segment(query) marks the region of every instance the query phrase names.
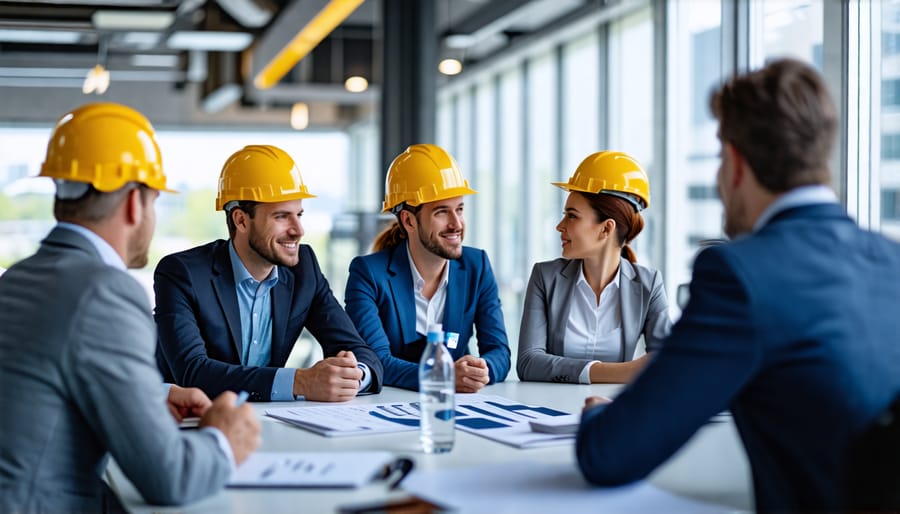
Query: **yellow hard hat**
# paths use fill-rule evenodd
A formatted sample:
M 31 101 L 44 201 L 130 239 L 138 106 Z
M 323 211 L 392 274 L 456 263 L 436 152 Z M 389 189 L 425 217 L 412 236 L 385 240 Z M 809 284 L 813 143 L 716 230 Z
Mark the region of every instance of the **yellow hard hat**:
M 283 149 L 270 145 L 249 145 L 231 155 L 224 165 L 219 178 L 216 202 L 216 210 L 224 210 L 226 203 L 243 200 L 270 203 L 309 198 L 314 198 L 315 195 L 310 194 L 293 159 Z
M 161 155 L 153 127 L 143 115 L 130 107 L 113 103 L 95 103 L 82 106 L 66 114 L 58 120 L 49 141 L 45 160 L 42 164 L 39 176 L 50 177 L 59 180 L 87 183 L 102 192 L 116 191 L 129 182 L 138 182 L 156 190 L 174 192 L 166 187 L 166 177 L 163 171 Z
M 416 144 L 409 147 L 394 159 L 389 168 L 385 184 L 385 198 L 383 204 L 383 212 L 388 212 L 404 203 L 414 207 L 422 204 L 459 196 L 478 193 L 469 187 L 468 181 L 464 180 L 456 162 L 443 148 L 432 144 Z
M 648 207 L 650 203 L 649 178 L 647 174 L 637 161 L 626 153 L 613 151 L 602 151 L 591 154 L 583 160 L 574 173 L 567 182 L 555 182 L 551 184 L 568 191 L 575 191 L 591 193 L 604 193 L 621 197 L 632 203 L 638 211 Z

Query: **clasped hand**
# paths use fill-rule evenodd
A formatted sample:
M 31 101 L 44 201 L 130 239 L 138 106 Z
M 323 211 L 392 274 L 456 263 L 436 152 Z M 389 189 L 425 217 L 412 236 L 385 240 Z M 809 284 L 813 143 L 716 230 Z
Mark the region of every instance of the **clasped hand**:
M 477 358 L 471 355 L 465 355 L 454 362 L 456 378 L 456 391 L 462 393 L 476 393 L 489 383 L 489 377 L 488 368 L 485 360 L 481 358 Z
M 341 351 L 336 356 L 326 358 L 318 362 L 310 368 L 297 370 L 294 380 L 294 395 L 303 395 L 307 400 L 332 402 L 337 401 L 348 401 L 357 395 L 363 375 L 361 370 L 357 365 L 357 361 L 354 354 L 349 351 Z

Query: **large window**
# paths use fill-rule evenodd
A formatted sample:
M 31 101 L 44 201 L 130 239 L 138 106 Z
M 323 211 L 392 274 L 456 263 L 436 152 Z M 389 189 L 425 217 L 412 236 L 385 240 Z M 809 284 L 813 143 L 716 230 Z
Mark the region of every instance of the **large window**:
M 515 321 L 521 313 L 520 300 L 524 287 L 524 253 L 523 194 L 523 107 L 522 85 L 523 76 L 521 67 L 517 66 L 504 72 L 501 76 L 499 86 L 500 125 L 499 130 L 499 150 L 502 157 L 499 161 L 500 189 L 503 195 L 498 195 L 495 207 L 496 217 L 490 217 L 487 221 L 495 223 L 498 228 L 497 236 L 498 246 L 494 253 L 495 274 L 501 289 L 501 300 L 506 307 L 506 311 Z M 508 325 L 514 325 L 519 326 L 514 322 Z
M 880 128 L 881 152 L 871 157 L 878 164 L 872 167 L 881 171 L 878 180 L 881 189 L 880 224 L 882 232 L 893 239 L 900 240 L 900 45 L 900 0 L 886 0 L 880 3 L 881 12 L 880 17 L 881 26 L 877 27 L 878 19 L 877 12 L 871 18 L 876 25 L 873 30 L 881 29 L 881 38 L 875 38 L 883 43 L 882 49 L 872 52 L 875 57 L 880 57 L 873 67 L 873 83 L 882 85 L 881 89 L 882 101 L 872 103 L 874 126 Z M 873 136 L 878 139 L 878 133 Z
M 498 171 L 496 167 L 497 143 L 497 131 L 496 82 L 490 76 L 477 83 L 475 102 L 476 107 L 475 118 L 477 134 L 475 141 L 475 176 L 472 186 L 480 193 L 473 198 L 475 207 L 474 214 L 483 213 L 481 217 L 468 215 L 468 232 L 475 234 L 475 238 L 466 237 L 473 244 L 486 250 L 492 259 L 495 258 L 497 227 L 495 216 L 497 201 L 497 179 Z
M 671 4 L 670 58 L 674 61 L 669 68 L 672 72 L 667 93 L 669 118 L 667 133 L 669 152 L 665 191 L 667 195 L 666 281 L 671 303 L 675 303 L 677 286 L 690 281 L 691 265 L 702 241 L 721 236 L 722 209 L 716 190 L 719 145 L 716 135 L 717 125 L 709 110 L 709 92 L 722 81 L 722 53 L 721 2 L 717 0 L 702 0 L 693 2 L 679 2 Z
M 787 57 L 794 57 L 811 63 L 821 70 L 823 69 L 823 2 L 819 0 L 766 0 L 754 4 L 762 10 L 753 21 L 751 48 L 754 52 L 761 52 L 762 59 L 753 59 L 754 66 L 759 66 L 770 58 Z
M 560 237 L 555 228 L 562 216 L 563 192 L 549 183 L 559 181 L 561 170 L 557 170 L 557 81 L 555 52 L 548 52 L 532 60 L 528 69 L 527 128 L 528 145 L 526 149 L 528 160 L 528 178 L 526 182 L 528 198 L 524 210 L 529 235 L 528 262 L 527 270 L 531 263 L 560 256 Z
M 608 48 L 609 72 L 606 80 L 609 91 L 608 148 L 630 154 L 653 176 L 652 170 L 656 165 L 654 151 L 654 104 L 654 46 L 652 10 L 648 7 L 613 23 L 610 30 Z M 644 211 L 645 223 L 644 231 L 631 243 L 640 263 L 659 268 L 662 262 L 651 262 L 649 253 L 656 221 L 661 219 L 657 210 Z M 651 177 L 651 210 L 654 194 L 662 194 L 661 184 L 654 184 Z
M 563 92 L 562 132 L 564 177 L 570 176 L 585 156 L 602 149 L 599 133 L 600 123 L 606 121 L 599 119 L 600 111 L 599 104 L 601 100 L 598 95 L 600 75 L 598 68 L 600 60 L 597 33 L 589 33 L 565 45 L 563 51 Z

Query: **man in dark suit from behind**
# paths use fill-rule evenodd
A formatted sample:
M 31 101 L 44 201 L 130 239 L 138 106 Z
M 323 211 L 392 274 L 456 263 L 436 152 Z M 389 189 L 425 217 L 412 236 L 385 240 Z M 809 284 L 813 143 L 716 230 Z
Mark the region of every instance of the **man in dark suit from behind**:
M 588 398 L 577 441 L 577 460 L 587 480 L 600 485 L 616 485 L 643 478 L 682 446 L 712 415 L 730 408 L 750 461 L 757 510 L 764 512 L 832 512 L 846 507 L 845 476 L 847 449 L 892 401 L 900 388 L 900 318 L 895 314 L 900 301 L 900 245 L 859 228 L 834 197 L 828 163 L 838 122 L 835 106 L 820 75 L 807 64 L 785 58 L 728 81 L 711 94 L 711 109 L 718 121 L 722 155 L 716 182 L 725 212 L 725 231 L 732 242 L 703 250 L 695 260 L 689 302 L 671 334 L 643 373 L 608 406 L 596 398 Z

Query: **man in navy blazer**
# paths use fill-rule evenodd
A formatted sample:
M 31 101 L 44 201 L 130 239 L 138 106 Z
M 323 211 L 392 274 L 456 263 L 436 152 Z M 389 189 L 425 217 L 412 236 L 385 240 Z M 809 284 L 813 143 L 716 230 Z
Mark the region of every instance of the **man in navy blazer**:
M 218 184 L 217 210 L 226 210 L 230 239 L 211 243 L 165 257 L 160 262 L 153 277 L 156 296 L 155 318 L 159 329 L 157 362 L 163 373 L 178 384 L 198 387 L 211 396 L 225 390 L 249 392 L 251 401 L 278 401 L 302 398 L 320 401 L 345 401 L 362 392 L 380 392 L 383 369 L 378 357 L 360 338 L 349 318 L 336 300 L 311 248 L 298 243 L 304 232 L 300 222 L 303 198 L 312 198 L 291 157 L 277 146 L 247 146 L 230 157 L 224 167 Z M 304 326 L 320 342 L 326 358 L 307 369 L 283 368 Z
M 458 392 L 476 392 L 488 384 L 504 380 L 510 368 L 510 354 L 496 282 L 485 251 L 462 246 L 465 225 L 463 196 L 475 193 L 463 178 L 455 161 L 446 151 L 434 145 L 412 145 L 394 160 L 387 176 L 384 210 L 395 213 L 397 220 L 377 238 L 374 245 L 375 253 L 353 259 L 345 293 L 346 310 L 363 338 L 379 356 L 385 368 L 384 384 L 418 390 L 418 364 L 424 349 L 427 326 L 440 322 L 447 337 L 447 346 L 455 361 L 456 387 Z M 476 330 L 480 359 L 469 354 L 469 341 Z
M 598 398 L 588 398 L 577 439 L 577 460 L 587 480 L 600 485 L 618 485 L 644 477 L 681 447 L 712 415 L 730 408 L 751 464 L 757 510 L 763 512 L 835 512 L 846 507 L 845 482 L 848 448 L 900 392 L 900 318 L 895 314 L 900 301 L 900 247 L 881 236 L 860 229 L 836 201 L 827 165 L 837 125 L 836 109 L 818 72 L 800 61 L 778 59 L 760 70 L 729 80 L 711 96 L 711 108 L 719 123 L 722 162 L 716 180 L 725 211 L 725 231 L 734 241 L 702 251 L 695 261 L 689 302 L 671 334 L 641 375 L 607 406 Z

